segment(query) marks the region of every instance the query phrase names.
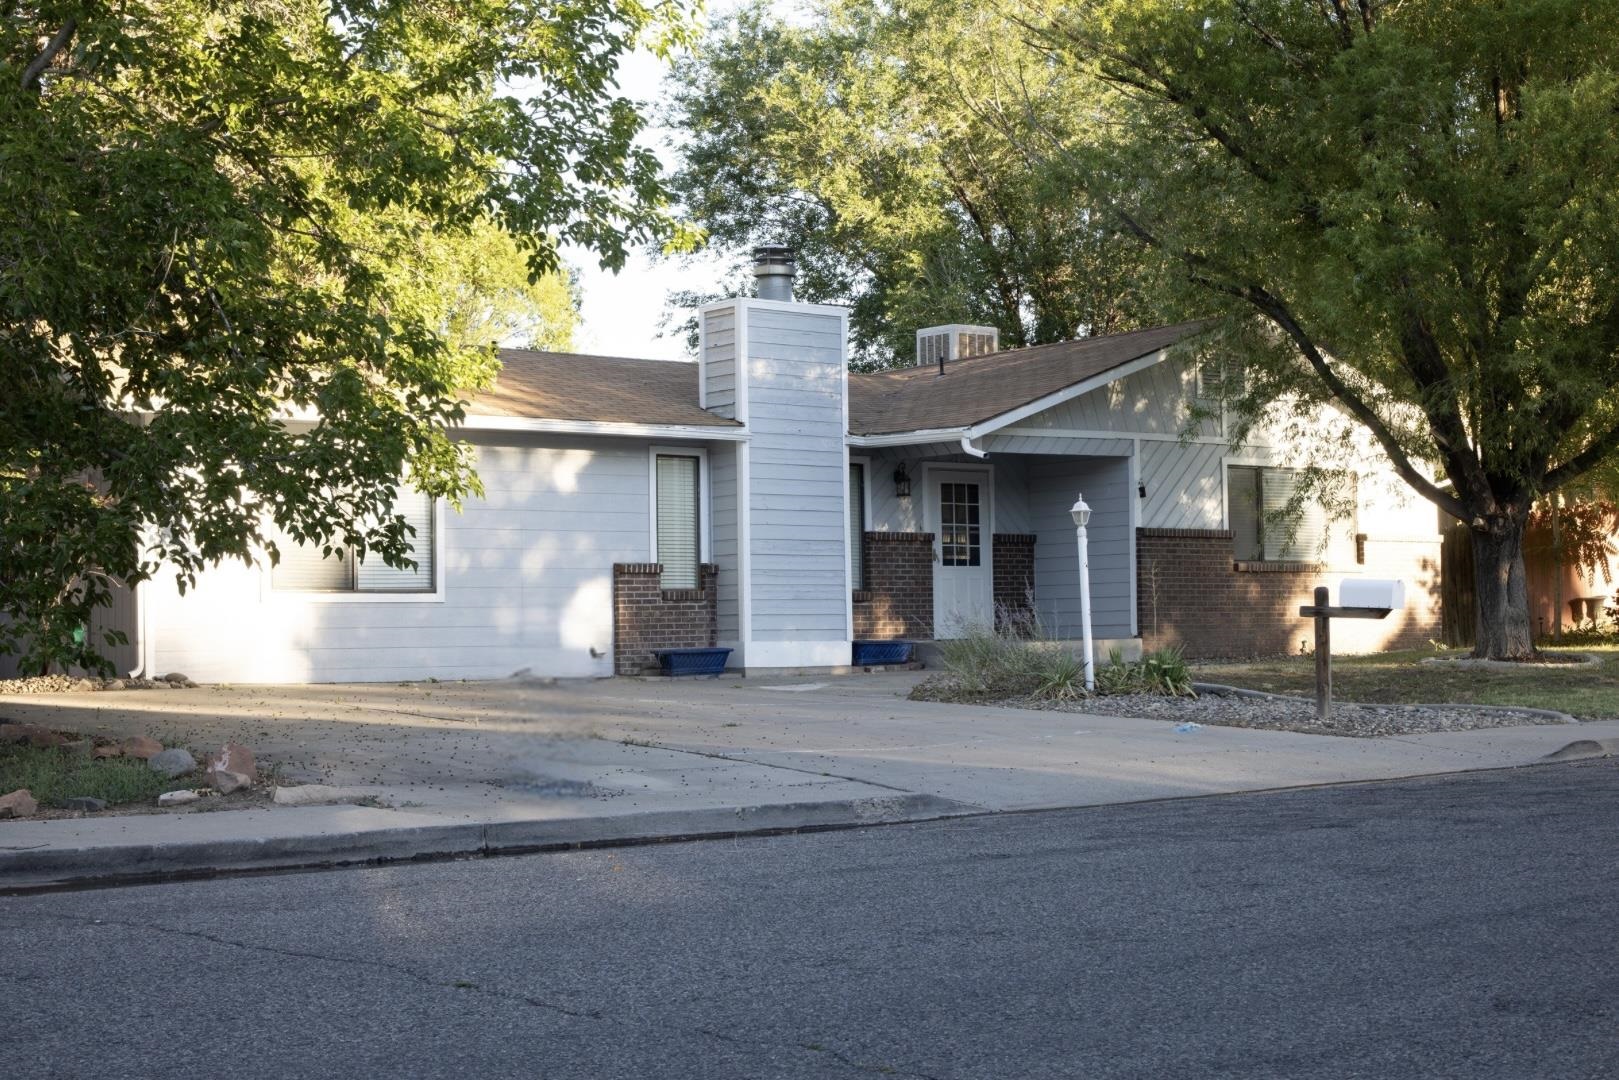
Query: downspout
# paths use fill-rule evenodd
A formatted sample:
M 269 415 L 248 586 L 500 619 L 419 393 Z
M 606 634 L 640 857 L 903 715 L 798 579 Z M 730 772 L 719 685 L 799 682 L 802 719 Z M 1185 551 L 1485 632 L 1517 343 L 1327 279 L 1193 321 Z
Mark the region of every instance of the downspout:
M 987 458 L 988 453 L 974 446 L 972 440 L 970 433 L 963 433 L 960 438 L 960 445 L 964 452 L 976 458 L 981 459 Z

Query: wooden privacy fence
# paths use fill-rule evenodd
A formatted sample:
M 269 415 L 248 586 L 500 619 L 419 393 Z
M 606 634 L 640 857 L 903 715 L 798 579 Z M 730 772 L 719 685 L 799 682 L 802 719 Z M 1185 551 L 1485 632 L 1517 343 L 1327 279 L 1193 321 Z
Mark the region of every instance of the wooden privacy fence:
M 1476 618 L 1476 593 L 1474 577 L 1474 559 L 1469 529 L 1465 523 L 1439 512 L 1442 541 L 1441 554 L 1441 630 L 1444 643 L 1451 647 L 1471 647 L 1475 640 Z

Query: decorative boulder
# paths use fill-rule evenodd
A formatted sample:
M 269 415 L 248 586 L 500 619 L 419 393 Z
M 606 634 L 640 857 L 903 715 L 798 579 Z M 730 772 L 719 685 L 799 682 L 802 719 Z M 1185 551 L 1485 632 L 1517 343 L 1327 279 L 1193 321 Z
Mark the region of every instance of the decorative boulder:
M 222 794 L 228 794 L 239 789 L 250 786 L 257 780 L 256 765 L 253 753 L 246 747 L 233 743 L 227 743 L 209 761 L 206 776 L 211 785 Z
M 194 771 L 197 767 L 197 762 L 189 752 L 182 748 L 170 748 L 148 758 L 148 767 L 166 778 L 172 779 Z
M 160 794 L 157 799 L 158 805 L 163 806 L 180 805 L 197 801 L 202 797 L 196 791 L 188 790 L 179 790 Z
M 178 672 L 171 672 L 159 677 L 162 682 L 186 684 L 192 681 L 185 674 Z
M 155 739 L 143 736 L 137 736 L 126 739 L 121 745 L 123 755 L 144 760 L 149 760 L 163 750 L 162 744 Z
M 37 803 L 28 789 L 18 789 L 0 797 L 0 819 L 27 817 L 33 815 L 37 810 Z
M 116 744 L 104 744 L 95 747 L 93 753 L 94 758 L 114 758 L 123 756 L 124 752 L 120 746 Z

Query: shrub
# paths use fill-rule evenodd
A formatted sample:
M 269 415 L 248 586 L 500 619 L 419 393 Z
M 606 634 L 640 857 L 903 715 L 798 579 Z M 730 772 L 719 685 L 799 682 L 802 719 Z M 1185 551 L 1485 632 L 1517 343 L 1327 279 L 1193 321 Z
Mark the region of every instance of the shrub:
M 1003 620 L 997 626 L 969 625 L 961 637 L 938 642 L 944 674 L 914 688 L 911 697 L 924 700 L 968 700 L 1022 698 L 1069 700 L 1085 696 L 1083 661 L 1064 644 L 1047 639 L 1035 618 L 1011 622 Z M 1170 696 L 1194 696 L 1190 671 L 1179 649 L 1160 649 L 1135 662 L 1124 662 L 1119 649 L 1112 649 L 1107 663 L 1098 667 L 1095 673 L 1097 694 L 1143 693 Z

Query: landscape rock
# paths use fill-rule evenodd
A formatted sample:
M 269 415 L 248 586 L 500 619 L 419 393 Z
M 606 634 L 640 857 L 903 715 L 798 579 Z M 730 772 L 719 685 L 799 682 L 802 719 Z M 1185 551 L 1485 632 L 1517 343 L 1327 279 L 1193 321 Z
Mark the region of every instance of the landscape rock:
M 117 679 L 109 679 L 102 682 L 100 688 L 105 691 L 114 691 L 123 690 L 125 687 L 124 681 Z
M 87 796 L 80 796 L 63 799 L 63 805 L 65 809 L 89 812 L 99 812 L 105 810 L 107 806 L 107 801 L 98 798 Z
M 0 797 L 0 819 L 27 817 L 33 815 L 37 810 L 37 803 L 27 788 L 13 791 Z
M 93 751 L 93 757 L 98 758 L 113 758 L 123 756 L 124 753 L 123 748 L 116 744 L 103 744 L 105 745 L 96 746 Z
M 74 680 L 68 689 L 74 692 L 85 692 L 97 690 L 97 685 L 94 680 L 87 678 L 79 678 Z
M 253 753 L 246 747 L 233 743 L 227 743 L 210 759 L 207 769 L 207 779 L 214 788 L 224 794 L 228 794 L 239 789 L 251 786 L 257 779 L 256 765 Z
M 13 723 L 0 725 L 0 742 L 19 743 L 27 743 L 32 746 L 39 747 L 62 746 L 68 741 L 65 737 L 38 725 Z
M 197 768 L 197 762 L 190 752 L 182 748 L 170 748 L 151 756 L 148 760 L 148 765 L 153 771 L 171 779 L 190 773 Z
M 148 760 L 163 750 L 161 743 L 155 739 L 143 736 L 135 736 L 124 740 L 120 747 L 123 755 L 134 758 Z
M 161 681 L 172 683 L 188 684 L 191 680 L 185 674 L 178 672 L 171 672 L 160 677 Z
M 65 746 L 69 740 L 63 735 L 43 729 L 36 729 L 28 735 L 28 741 L 31 746 L 38 748 L 58 747 Z
M 179 790 L 160 794 L 157 799 L 158 805 L 163 806 L 181 805 L 197 801 L 202 797 L 197 792 L 189 790 Z
M 293 786 L 278 786 L 273 789 L 272 800 L 276 805 L 297 806 L 324 805 L 360 802 L 372 797 L 371 793 L 363 789 L 317 784 L 306 784 Z

